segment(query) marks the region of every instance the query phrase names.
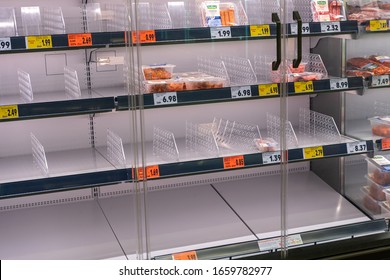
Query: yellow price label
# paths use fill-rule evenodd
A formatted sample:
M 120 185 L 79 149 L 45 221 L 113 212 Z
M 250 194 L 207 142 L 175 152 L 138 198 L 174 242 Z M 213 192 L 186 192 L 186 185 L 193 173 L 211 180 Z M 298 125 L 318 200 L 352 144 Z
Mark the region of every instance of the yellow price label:
M 304 159 L 311 159 L 322 158 L 324 157 L 324 153 L 322 145 L 317 147 L 313 147 L 307 148 L 304 149 Z
M 259 85 L 259 95 L 263 97 L 270 96 L 275 96 L 279 95 L 279 91 L 278 84 L 262 84 L 264 85 Z
M 267 36 L 271 36 L 271 30 L 270 25 L 251 25 L 250 28 L 250 36 L 252 37 Z
M 28 36 L 26 37 L 26 41 L 27 49 L 37 49 L 48 48 L 52 48 L 52 36 L 48 35 L 50 36 Z
M 9 105 L 5 106 L 0 106 L 0 119 L 12 119 L 19 118 L 19 114 L 18 107 L 17 105 Z
M 294 82 L 294 85 L 295 93 L 303 93 L 314 92 L 314 88 L 313 81 L 310 81 L 306 82 Z
M 388 24 L 387 20 L 371 20 L 370 23 L 370 31 L 384 31 L 388 30 Z

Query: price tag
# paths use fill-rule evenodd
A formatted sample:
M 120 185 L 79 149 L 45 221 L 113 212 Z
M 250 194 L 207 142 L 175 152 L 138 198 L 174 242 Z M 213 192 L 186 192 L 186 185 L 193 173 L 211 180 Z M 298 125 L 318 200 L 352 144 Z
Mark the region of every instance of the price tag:
M 226 157 L 223 159 L 224 163 L 224 169 L 231 169 L 245 167 L 244 156 L 234 156 L 230 157 Z
M 26 43 L 27 49 L 35 49 L 48 48 L 52 48 L 52 36 L 27 36 L 25 40 L 26 40 Z
M 169 92 L 165 93 L 156 93 L 152 96 L 154 96 L 154 105 L 164 105 L 177 104 L 178 102 L 177 93 L 175 92 Z
M 232 36 L 231 28 L 229 27 L 212 27 L 214 28 L 210 28 L 211 38 L 212 39 L 218 39 L 231 38 Z
M 139 43 L 151 43 L 156 42 L 156 37 L 155 30 L 145 30 L 141 31 L 138 31 L 139 37 Z M 137 32 L 133 31 L 132 34 L 132 42 L 133 44 L 138 43 Z
M 390 86 L 390 80 L 389 75 L 382 75 L 380 76 L 372 76 L 372 80 L 371 85 L 373 87 L 377 87 Z
M 341 32 L 340 22 L 321 22 L 321 33 L 326 33 Z
M 304 154 L 304 159 L 310 159 L 323 158 L 324 156 L 323 147 L 321 146 L 317 146 L 319 147 L 314 147 L 306 148 L 303 150 Z
M 91 33 L 86 33 L 84 34 L 69 34 L 68 37 L 68 45 L 69 47 L 82 46 L 92 46 L 92 37 Z
M 252 96 L 251 87 L 249 86 L 245 86 L 241 87 L 232 87 L 231 90 L 231 95 L 232 99 L 245 98 L 251 97 Z
M 17 105 L 8 105 L 4 106 L 0 106 L 0 119 L 12 119 L 19 118 L 19 114 L 18 107 Z
M 281 155 L 280 151 L 278 152 L 267 152 L 262 154 L 263 165 L 264 164 L 271 164 L 280 163 L 281 161 Z
M 260 251 L 266 251 L 271 250 L 278 249 L 282 247 L 282 242 L 280 237 L 276 238 L 275 238 L 264 240 L 259 241 L 258 244 Z M 287 237 L 286 242 L 288 247 L 302 245 L 303 241 L 301 235 L 297 234 L 299 235 L 292 235 Z
M 160 173 L 159 166 L 157 165 L 155 166 L 149 166 L 145 168 L 147 176 L 146 178 L 149 179 L 158 178 L 160 177 Z M 138 168 L 138 178 L 139 180 L 143 180 L 144 179 L 143 168 Z
M 348 78 L 343 78 L 341 79 L 331 79 L 330 82 L 330 89 L 333 90 L 337 90 L 348 89 L 349 87 Z
M 172 259 L 175 260 L 198 260 L 197 254 L 196 251 L 189 251 L 191 252 L 187 252 L 175 254 L 172 255 Z
M 302 26 L 302 34 L 310 34 L 311 32 L 309 23 L 303 23 Z M 289 26 L 291 26 L 291 34 L 293 35 L 297 35 L 298 33 L 298 25 L 296 23 L 293 23 Z
M 365 141 L 358 141 L 360 142 L 347 143 L 347 150 L 348 154 L 352 154 L 359 153 L 367 152 L 368 149 L 367 144 Z
M 390 148 L 390 138 L 383 138 L 381 141 L 381 150 L 389 150 Z
M 270 96 L 275 96 L 279 95 L 279 91 L 278 84 L 262 84 L 264 85 L 259 85 L 259 95 L 263 97 Z
M 294 82 L 294 85 L 295 93 L 305 93 L 314 92 L 314 88 L 313 81 L 310 81 L 306 82 Z
M 270 25 L 251 25 L 250 28 L 250 36 L 252 37 L 267 36 L 271 36 L 271 30 Z
M 0 38 L 0 51 L 7 51 L 12 49 L 11 43 L 11 39 L 9 38 Z
M 387 20 L 370 20 L 370 31 L 384 31 L 388 30 L 388 24 Z

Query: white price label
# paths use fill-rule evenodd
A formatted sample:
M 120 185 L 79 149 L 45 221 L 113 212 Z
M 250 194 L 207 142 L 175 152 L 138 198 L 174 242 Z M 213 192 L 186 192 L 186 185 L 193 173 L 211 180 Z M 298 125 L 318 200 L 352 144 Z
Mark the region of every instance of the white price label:
M 310 34 L 311 32 L 309 23 L 303 23 L 302 26 L 302 34 Z M 291 26 L 291 34 L 293 35 L 297 35 L 298 33 L 298 24 L 294 23 L 293 23 L 289 26 Z
M 231 90 L 231 95 L 232 99 L 244 98 L 248 98 L 252 96 L 251 87 L 249 86 L 244 86 L 240 87 L 232 87 Z
M 264 240 L 259 241 L 258 244 L 260 251 L 266 251 L 271 250 L 278 249 L 282 247 L 282 242 L 280 237 L 276 238 L 275 238 Z M 286 239 L 287 246 L 291 247 L 292 246 L 302 245 L 303 241 L 301 235 L 297 235 L 288 236 Z
M 349 87 L 348 78 L 343 78 L 341 79 L 331 79 L 330 82 L 330 89 L 333 90 L 337 90 L 348 89 Z
M 264 164 L 269 164 L 280 163 L 281 161 L 281 155 L 280 151 L 278 152 L 266 152 L 262 154 L 263 165 Z
M 389 86 L 390 84 L 390 82 L 389 75 L 383 75 L 379 76 L 372 76 L 372 81 L 371 85 L 372 87 L 376 87 Z
M 214 28 L 210 28 L 211 35 L 211 39 L 219 39 L 230 38 L 232 37 L 231 28 L 229 27 L 212 27 Z
M 9 38 L 0 38 L 0 51 L 4 51 L 11 50 L 12 48 L 11 43 L 11 39 Z
M 174 104 L 178 103 L 177 93 L 175 92 L 168 92 L 166 93 L 155 93 L 154 96 L 154 105 L 167 105 Z
M 341 32 L 340 22 L 321 22 L 321 33 L 326 33 Z
M 348 154 L 360 153 L 367 152 L 368 150 L 367 143 L 364 141 L 361 141 L 357 142 L 347 143 L 347 150 Z

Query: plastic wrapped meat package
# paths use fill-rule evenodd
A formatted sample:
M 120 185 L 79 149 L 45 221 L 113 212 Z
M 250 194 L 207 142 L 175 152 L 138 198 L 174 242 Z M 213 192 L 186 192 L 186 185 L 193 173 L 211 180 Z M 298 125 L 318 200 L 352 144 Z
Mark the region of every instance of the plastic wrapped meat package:
M 202 23 L 204 27 L 213 27 L 228 26 L 232 26 L 237 25 L 237 8 L 234 3 L 229 2 L 213 1 L 204 1 L 201 5 Z
M 278 144 L 274 139 L 270 138 L 264 138 L 260 139 L 255 139 L 255 144 L 259 151 L 262 152 L 272 152 L 277 150 Z
M 324 74 L 316 72 L 314 72 L 306 71 L 308 64 L 309 63 L 302 62 L 297 68 L 293 68 L 292 64 L 289 64 L 288 69 L 288 73 L 286 74 L 286 78 L 287 82 L 292 82 L 309 81 L 320 80 L 324 78 Z M 281 75 L 280 71 L 272 71 L 272 82 L 279 83 L 281 82 L 280 75 Z
M 311 0 L 311 8 L 313 17 L 313 21 L 317 22 L 338 21 L 346 20 L 344 4 L 344 1 L 340 0 Z
M 384 116 L 380 117 L 376 116 L 377 117 L 369 118 L 369 120 L 371 124 L 372 134 L 377 136 L 386 137 L 390 137 L 390 116 Z
M 390 74 L 390 67 L 385 66 L 387 62 L 385 56 L 369 56 L 369 58 L 361 57 L 357 57 L 351 58 L 347 60 L 347 70 L 346 72 L 347 76 L 360 76 L 366 78 L 372 76 Z
M 154 65 L 143 65 L 142 68 L 143 73 L 145 80 L 156 80 L 171 79 L 172 77 L 173 70 L 175 67 L 175 65 L 167 64 L 158 64 Z
M 363 22 L 371 20 L 384 19 L 390 19 L 390 0 L 383 0 L 379 1 L 375 0 L 347 0 L 347 16 L 348 20 L 356 20 L 360 22 Z M 369 29 L 369 26 L 366 27 Z

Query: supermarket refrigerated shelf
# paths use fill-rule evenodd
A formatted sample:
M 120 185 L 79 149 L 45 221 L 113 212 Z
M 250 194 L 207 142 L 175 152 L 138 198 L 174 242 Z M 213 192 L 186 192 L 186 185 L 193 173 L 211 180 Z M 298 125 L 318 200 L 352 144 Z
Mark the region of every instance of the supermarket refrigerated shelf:
M 116 169 L 94 149 L 79 149 L 66 151 L 50 152 L 46 154 L 47 161 L 49 168 L 49 173 L 47 176 L 34 166 L 32 155 L 28 155 L 3 158 L 0 164 L 1 175 L 0 176 L 0 198 L 4 198 L 27 195 L 46 192 L 51 192 L 117 183 L 129 180 L 131 180 L 131 173 L 124 169 Z
M 222 102 L 231 101 L 235 101 L 251 99 L 258 99 L 279 97 L 280 89 L 280 84 L 276 83 L 240 86 L 236 86 L 214 89 L 196 90 L 176 92 L 159 93 L 149 94 L 144 94 L 143 101 L 144 108 L 150 108 L 170 106 L 187 105 L 202 103 Z M 363 79 L 359 77 L 349 77 L 347 78 L 338 78 L 304 82 L 292 82 L 288 83 L 288 91 L 290 96 L 300 95 L 315 94 L 326 92 L 333 92 L 354 90 L 363 89 Z M 118 110 L 129 109 L 129 97 L 124 95 L 116 97 Z
M 390 138 L 373 135 L 372 132 L 371 126 L 369 120 L 354 120 L 352 121 L 348 121 L 346 126 L 348 135 L 354 138 L 368 141 L 372 141 L 374 144 L 375 150 L 381 151 L 385 151 L 390 149 Z
M 147 177 L 149 180 L 173 177 L 231 170 L 243 168 L 250 168 L 280 164 L 280 152 L 253 153 L 253 151 L 240 151 L 228 149 L 221 149 L 219 156 L 207 155 L 186 150 L 185 139 L 176 139 L 179 155 L 179 160 L 175 162 L 162 159 L 153 154 L 153 146 L 151 142 L 145 144 L 147 166 L 146 167 Z M 298 148 L 293 148 L 288 150 L 288 159 L 290 163 L 294 162 L 311 160 L 331 157 L 335 157 L 364 154 L 373 150 L 373 141 L 356 141 L 347 137 L 342 137 L 340 143 L 311 146 L 307 144 Z M 125 158 L 132 159 L 132 145 L 124 145 Z M 128 167 L 132 166 L 132 162 L 127 162 Z M 136 178 L 134 170 L 132 178 Z
M 302 32 L 303 36 L 326 36 L 330 35 L 353 34 L 357 34 L 359 31 L 359 26 L 357 21 L 346 20 L 348 21 L 324 22 L 309 22 L 303 23 L 303 28 Z M 297 24 L 289 24 L 288 34 L 293 36 L 297 34 L 296 28 Z

